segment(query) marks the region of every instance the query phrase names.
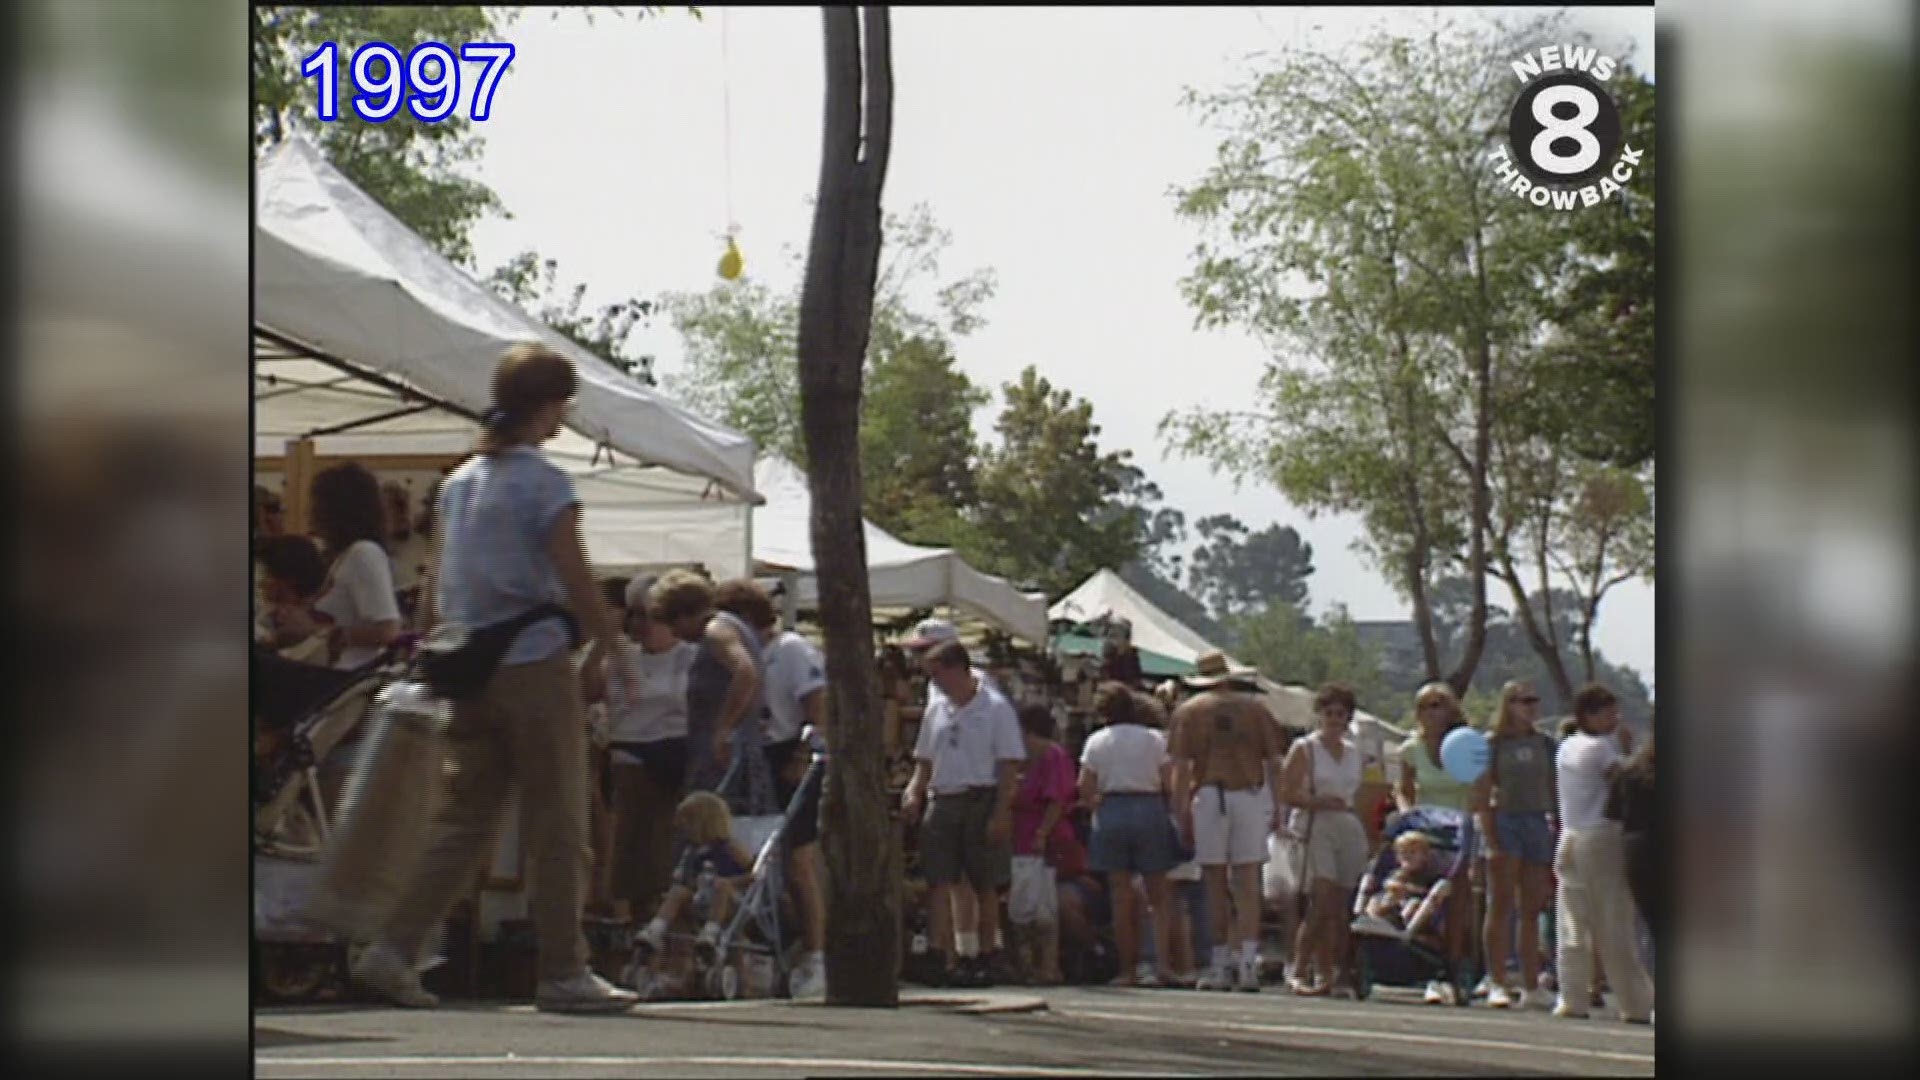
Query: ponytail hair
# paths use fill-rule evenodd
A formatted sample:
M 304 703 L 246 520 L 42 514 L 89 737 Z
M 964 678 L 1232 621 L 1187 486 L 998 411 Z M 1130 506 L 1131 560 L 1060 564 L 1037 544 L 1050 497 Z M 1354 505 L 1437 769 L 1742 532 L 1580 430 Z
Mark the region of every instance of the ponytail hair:
M 577 391 L 577 376 L 572 362 L 549 347 L 538 343 L 522 343 L 509 348 L 497 365 L 492 380 L 491 392 L 492 404 L 481 417 L 482 432 L 477 449 L 479 454 L 492 456 L 527 440 L 529 424 L 538 410 L 547 405 L 570 400 Z

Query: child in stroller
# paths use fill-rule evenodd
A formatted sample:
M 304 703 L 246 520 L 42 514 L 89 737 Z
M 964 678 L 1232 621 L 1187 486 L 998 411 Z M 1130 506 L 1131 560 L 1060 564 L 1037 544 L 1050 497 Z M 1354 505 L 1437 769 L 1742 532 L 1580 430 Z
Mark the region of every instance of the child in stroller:
M 1390 825 L 1383 845 L 1359 887 L 1351 926 L 1360 996 L 1365 999 L 1375 985 L 1416 986 L 1425 983 L 1425 999 L 1429 1004 L 1451 1003 L 1464 1006 L 1469 1002 L 1477 963 L 1470 948 L 1457 956 L 1449 949 L 1447 928 L 1451 919 L 1474 919 L 1466 874 L 1473 863 L 1475 840 L 1471 817 L 1463 811 L 1420 805 L 1401 815 Z
M 711 965 L 723 926 L 732 915 L 736 899 L 750 881 L 754 859 L 733 838 L 733 817 L 725 801 L 713 793 L 701 791 L 687 795 L 675 811 L 674 825 L 685 846 L 675 874 L 675 880 L 651 921 L 635 934 L 635 970 L 648 969 L 666 949 L 668 930 L 684 915 L 703 922 L 693 941 L 695 955 L 701 966 Z
M 1421 927 L 1417 921 L 1420 910 L 1433 886 L 1439 883 L 1440 877 L 1431 839 L 1416 830 L 1399 833 L 1392 845 L 1398 865 L 1378 892 L 1367 901 L 1363 920 L 1370 919 L 1383 933 L 1396 932 L 1403 936 L 1411 936 L 1414 927 L 1431 937 L 1431 927 Z

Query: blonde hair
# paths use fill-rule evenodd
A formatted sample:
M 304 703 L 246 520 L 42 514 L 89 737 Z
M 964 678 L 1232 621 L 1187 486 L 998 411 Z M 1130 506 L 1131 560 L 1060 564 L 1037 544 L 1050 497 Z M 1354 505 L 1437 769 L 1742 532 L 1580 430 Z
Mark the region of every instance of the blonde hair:
M 1403 856 L 1415 848 L 1425 849 L 1431 851 L 1433 845 L 1431 839 L 1423 833 L 1416 830 L 1410 830 L 1397 837 L 1392 843 L 1396 854 Z
M 1496 737 L 1528 734 L 1533 730 L 1530 725 L 1525 732 L 1510 730 L 1512 707 L 1516 698 L 1525 690 L 1531 689 L 1530 684 L 1523 680 L 1509 680 L 1502 688 L 1493 718 L 1492 733 Z
M 715 588 L 707 579 L 691 571 L 676 569 L 668 572 L 652 585 L 648 599 L 648 611 L 651 618 L 657 621 L 672 623 L 682 618 L 713 610 L 715 598 Z
M 1459 700 L 1450 685 L 1443 681 L 1433 681 L 1422 686 L 1417 692 L 1414 699 L 1416 722 L 1418 718 L 1418 711 L 1430 702 L 1437 700 L 1444 702 L 1447 707 L 1449 726 L 1457 726 L 1465 721 L 1464 714 Z
M 732 819 L 730 810 L 724 800 L 711 792 L 700 791 L 689 794 L 681 801 L 674 814 L 674 828 L 693 844 L 702 845 L 728 841 L 732 834 Z

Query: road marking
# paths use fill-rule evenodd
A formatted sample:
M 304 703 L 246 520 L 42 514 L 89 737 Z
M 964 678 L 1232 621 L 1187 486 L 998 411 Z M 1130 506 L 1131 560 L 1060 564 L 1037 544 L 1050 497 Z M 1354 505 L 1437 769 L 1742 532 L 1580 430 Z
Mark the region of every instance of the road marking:
M 1203 1076 L 1199 1073 L 1125 1073 L 1106 1068 L 1049 1067 L 1028 1065 L 995 1065 L 889 1059 L 729 1056 L 508 1055 L 414 1055 L 318 1057 L 255 1056 L 256 1068 L 264 1071 L 280 1067 L 297 1069 L 496 1066 L 558 1067 L 571 1066 L 700 1066 L 861 1070 L 894 1070 L 949 1075 L 1094 1077 L 1150 1077 L 1174 1075 Z
M 1166 1018 L 1131 1013 L 1062 1008 L 1054 1010 L 1054 1015 L 1065 1018 L 1082 1017 L 1246 1033 L 1341 1038 L 1550 1054 L 1650 1065 L 1656 1060 L 1652 1054 L 1618 1052 L 1505 1040 L 1417 1034 L 1369 1029 L 1332 1028 L 1320 1026 L 1279 1025 Z

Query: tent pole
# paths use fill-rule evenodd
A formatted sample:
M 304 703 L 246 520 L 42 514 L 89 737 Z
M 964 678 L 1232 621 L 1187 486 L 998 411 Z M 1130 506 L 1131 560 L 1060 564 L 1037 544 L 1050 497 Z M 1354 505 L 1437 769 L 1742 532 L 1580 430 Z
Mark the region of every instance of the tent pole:
M 290 441 L 286 445 L 283 504 L 286 512 L 286 527 L 291 534 L 298 536 L 308 535 L 310 527 L 310 491 L 314 470 L 315 444 L 309 437 Z

